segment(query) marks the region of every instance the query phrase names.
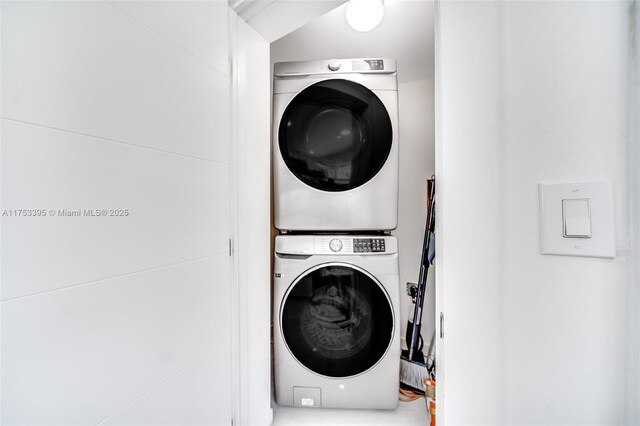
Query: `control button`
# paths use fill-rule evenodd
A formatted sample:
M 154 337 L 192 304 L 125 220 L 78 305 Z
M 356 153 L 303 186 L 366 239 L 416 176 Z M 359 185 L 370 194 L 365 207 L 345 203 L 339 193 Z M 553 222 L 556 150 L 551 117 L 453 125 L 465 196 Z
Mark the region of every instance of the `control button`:
M 330 61 L 328 65 L 329 70 L 334 71 L 336 71 L 340 69 L 341 65 L 342 64 L 338 61 Z
M 342 249 L 343 245 L 341 240 L 337 239 L 333 239 L 329 242 L 329 246 L 331 250 L 331 251 L 336 252 L 340 251 Z

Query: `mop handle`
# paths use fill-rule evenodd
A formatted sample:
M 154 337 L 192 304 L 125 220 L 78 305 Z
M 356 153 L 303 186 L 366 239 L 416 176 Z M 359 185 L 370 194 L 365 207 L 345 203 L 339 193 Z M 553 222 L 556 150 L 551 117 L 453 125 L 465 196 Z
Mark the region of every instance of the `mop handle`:
M 435 226 L 434 218 L 435 204 L 434 200 L 435 190 L 435 178 L 429 179 L 429 207 L 425 227 L 425 231 L 419 276 L 417 288 L 415 307 L 413 318 L 413 326 L 410 344 L 409 345 L 409 359 L 413 359 L 414 352 L 418 349 L 419 343 L 420 330 L 423 307 L 426 289 L 426 284 L 429 265 L 428 256 L 431 240 L 431 235 Z

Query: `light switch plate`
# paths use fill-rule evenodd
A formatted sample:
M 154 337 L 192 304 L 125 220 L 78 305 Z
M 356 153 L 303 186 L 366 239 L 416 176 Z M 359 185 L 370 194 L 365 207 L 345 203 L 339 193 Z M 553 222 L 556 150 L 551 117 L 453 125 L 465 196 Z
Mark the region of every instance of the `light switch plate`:
M 614 258 L 616 253 L 612 190 L 612 181 L 598 181 L 561 184 L 539 184 L 540 218 L 540 245 L 542 254 L 577 256 L 609 258 Z M 588 200 L 589 209 L 591 237 L 564 237 L 565 229 L 563 221 L 563 205 L 569 200 Z

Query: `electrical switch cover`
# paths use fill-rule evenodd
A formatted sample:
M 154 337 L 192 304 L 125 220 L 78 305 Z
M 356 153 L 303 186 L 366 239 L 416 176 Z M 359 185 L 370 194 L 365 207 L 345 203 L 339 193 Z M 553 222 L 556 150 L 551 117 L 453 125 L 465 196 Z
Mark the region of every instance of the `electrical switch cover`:
M 563 184 L 539 184 L 540 220 L 540 254 L 611 258 L 616 256 L 612 187 L 612 181 L 599 181 L 595 182 L 582 182 Z

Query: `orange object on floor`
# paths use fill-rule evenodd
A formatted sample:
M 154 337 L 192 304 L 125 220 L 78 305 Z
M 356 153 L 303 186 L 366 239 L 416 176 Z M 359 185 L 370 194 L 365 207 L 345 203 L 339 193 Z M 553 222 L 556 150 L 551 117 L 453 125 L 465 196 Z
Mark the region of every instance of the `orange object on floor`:
M 436 426 L 436 404 L 434 400 L 430 400 L 432 401 L 429 401 L 430 424 L 430 426 Z
M 425 396 L 427 404 L 427 408 L 429 413 L 430 419 L 430 426 L 436 426 L 436 404 L 435 400 L 436 396 L 436 381 L 432 380 L 424 379 L 425 391 Z

